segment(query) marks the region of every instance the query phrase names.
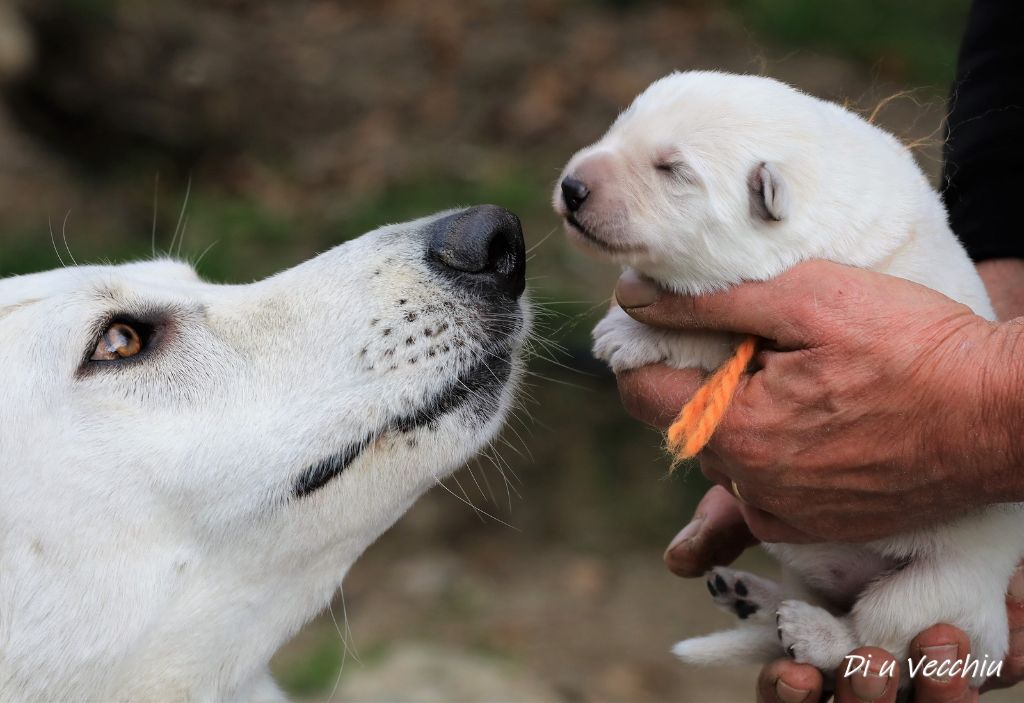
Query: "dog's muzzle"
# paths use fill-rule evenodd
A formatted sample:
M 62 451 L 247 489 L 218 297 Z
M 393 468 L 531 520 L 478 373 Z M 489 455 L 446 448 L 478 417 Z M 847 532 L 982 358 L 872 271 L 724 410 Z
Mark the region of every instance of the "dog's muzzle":
M 468 407 L 480 422 L 493 413 L 509 380 L 517 351 L 516 340 L 524 323 L 521 298 L 525 288 L 526 251 L 519 217 L 505 209 L 491 204 L 463 209 L 430 222 L 425 231 L 425 257 L 430 267 L 454 289 L 440 295 L 454 294 L 480 318 L 484 338 L 475 340 L 479 348 L 475 359 L 415 408 L 388 418 L 360 438 L 305 469 L 295 478 L 292 488 L 292 498 L 302 498 L 316 492 L 341 473 L 379 439 L 388 434 L 408 434 L 424 428 L 434 428 L 444 417 Z

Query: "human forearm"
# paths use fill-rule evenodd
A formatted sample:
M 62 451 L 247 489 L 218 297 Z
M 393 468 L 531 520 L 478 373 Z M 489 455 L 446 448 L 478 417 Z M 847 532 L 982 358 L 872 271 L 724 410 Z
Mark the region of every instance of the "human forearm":
M 984 453 L 990 463 L 986 483 L 987 502 L 1024 502 L 1024 317 L 1000 324 L 993 336 L 993 348 L 983 400 L 986 410 L 983 422 L 991 441 Z

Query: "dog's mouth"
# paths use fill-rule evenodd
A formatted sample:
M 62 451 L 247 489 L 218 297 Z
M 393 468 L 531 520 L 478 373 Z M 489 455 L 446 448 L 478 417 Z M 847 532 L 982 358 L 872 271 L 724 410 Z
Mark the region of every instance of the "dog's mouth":
M 637 247 L 631 247 L 620 245 L 612 244 L 596 236 L 580 223 L 573 213 L 565 213 L 565 220 L 572 230 L 576 232 L 582 240 L 591 246 L 610 254 L 634 254 L 642 251 Z
M 500 349 L 482 350 L 479 358 L 472 366 L 443 389 L 432 396 L 419 408 L 410 413 L 392 417 L 379 428 L 306 469 L 294 480 L 292 491 L 292 498 L 305 497 L 323 487 L 347 468 L 369 447 L 389 433 L 408 434 L 423 428 L 434 429 L 442 418 L 462 409 L 472 408 L 474 417 L 482 419 L 492 416 L 510 376 L 512 367 L 512 349 Z

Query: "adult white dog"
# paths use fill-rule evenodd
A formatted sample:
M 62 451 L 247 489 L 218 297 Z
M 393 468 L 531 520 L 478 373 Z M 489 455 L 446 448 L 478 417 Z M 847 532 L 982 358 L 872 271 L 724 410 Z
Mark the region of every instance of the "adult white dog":
M 524 296 L 524 247 L 519 221 L 501 207 L 481 206 L 378 229 L 267 280 L 231 287 L 202 282 L 189 267 L 172 261 L 68 268 L 0 281 L 0 701 L 106 700 L 280 700 L 282 696 L 266 666 L 274 651 L 328 603 L 352 562 L 425 491 L 493 438 L 507 413 L 521 370 L 520 352 L 530 319 Z
M 819 258 L 887 273 L 921 283 L 965 304 L 989 320 L 995 317 L 982 283 L 947 223 L 942 203 L 906 149 L 895 138 L 844 109 L 767 78 L 707 72 L 673 74 L 650 85 L 595 144 L 580 151 L 568 163 L 554 193 L 555 209 L 565 218 L 567 232 L 588 249 L 634 269 L 676 292 L 696 294 L 725 288 L 743 281 L 771 279 L 802 259 Z M 673 650 L 685 661 L 699 663 L 761 662 L 784 653 L 832 672 L 857 645 L 880 645 L 904 661 L 911 638 L 934 623 L 954 623 L 969 635 L 974 657 L 1001 661 L 1009 640 L 1003 593 L 1023 550 L 1024 516 L 1019 506 L 1000 506 L 918 532 L 863 545 L 766 545 L 782 562 L 789 577 L 785 586 L 727 569 L 716 569 L 707 582 L 715 601 L 747 621 L 739 629 L 683 641 Z M 679 368 L 714 368 L 731 353 L 736 339 L 719 333 L 680 335 L 644 327 L 615 307 L 595 330 L 595 352 L 618 372 L 661 361 Z

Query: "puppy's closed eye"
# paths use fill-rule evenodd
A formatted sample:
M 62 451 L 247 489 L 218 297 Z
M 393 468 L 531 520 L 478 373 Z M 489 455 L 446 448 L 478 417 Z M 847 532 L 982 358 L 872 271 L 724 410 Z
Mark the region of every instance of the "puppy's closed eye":
M 654 161 L 654 168 L 662 175 L 669 177 L 675 178 L 687 183 L 693 183 L 695 180 L 694 175 L 692 170 L 686 162 L 677 156 L 673 155 L 659 158 Z

